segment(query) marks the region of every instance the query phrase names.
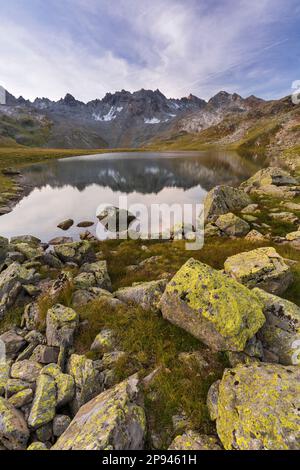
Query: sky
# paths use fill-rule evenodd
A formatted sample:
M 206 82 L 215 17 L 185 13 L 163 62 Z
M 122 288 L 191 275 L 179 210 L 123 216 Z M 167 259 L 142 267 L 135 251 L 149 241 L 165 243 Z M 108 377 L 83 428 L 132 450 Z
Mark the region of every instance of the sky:
M 300 79 L 300 0 L 81 0 L 0 0 L 0 84 L 14 95 L 32 99 L 38 96 L 57 100 L 68 92 L 85 102 L 119 90 L 158 89 L 168 97 L 176 98 L 193 94 L 207 100 L 219 91 L 237 92 L 243 96 L 254 94 L 266 99 L 280 98 L 291 93 L 292 82 Z

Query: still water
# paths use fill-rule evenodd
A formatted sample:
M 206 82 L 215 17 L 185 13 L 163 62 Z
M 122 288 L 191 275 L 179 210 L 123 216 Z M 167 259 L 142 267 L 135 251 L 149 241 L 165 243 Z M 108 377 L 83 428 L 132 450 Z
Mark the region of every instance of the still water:
M 48 241 L 53 237 L 65 235 L 78 239 L 79 233 L 85 230 L 77 227 L 77 223 L 88 220 L 95 223 L 89 230 L 95 234 L 97 220 L 96 215 L 98 206 L 103 203 L 118 206 L 119 196 L 127 196 L 129 205 L 141 203 L 148 207 L 152 204 L 198 204 L 202 203 L 208 191 L 217 184 L 237 185 L 260 169 L 260 163 L 243 158 L 234 152 L 222 151 L 203 151 L 201 152 L 180 152 L 146 153 L 142 152 L 130 153 L 109 153 L 98 155 L 68 158 L 44 164 L 32 165 L 23 171 L 25 183 L 31 186 L 31 192 L 19 202 L 11 213 L 0 217 L 0 235 L 7 237 L 29 234 L 39 237 L 43 241 Z M 62 221 L 70 218 L 75 220 L 74 226 L 65 233 L 56 227 Z

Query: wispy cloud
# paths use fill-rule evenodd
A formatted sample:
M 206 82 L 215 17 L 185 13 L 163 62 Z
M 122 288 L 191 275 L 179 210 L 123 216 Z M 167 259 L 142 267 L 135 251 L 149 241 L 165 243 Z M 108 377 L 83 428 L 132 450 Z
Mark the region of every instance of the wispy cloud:
M 295 79 L 300 78 L 294 75 L 299 68 L 299 55 L 295 56 L 293 62 L 287 62 L 287 56 L 295 46 L 294 37 L 298 35 L 296 26 L 300 13 L 295 0 L 263 0 L 250 2 L 243 0 L 152 0 L 150 6 L 148 0 L 49 0 L 45 2 L 41 0 L 11 0 L 8 5 L 3 5 L 0 35 L 0 83 L 16 94 L 22 94 L 26 97 L 47 96 L 57 99 L 68 92 L 85 101 L 119 89 L 160 88 L 167 96 L 182 96 L 191 92 L 207 99 L 221 88 L 244 93 L 260 91 L 261 95 L 274 95 L 283 91 Z M 263 85 L 259 75 L 263 74 Z M 273 86 L 271 94 L 269 86 Z

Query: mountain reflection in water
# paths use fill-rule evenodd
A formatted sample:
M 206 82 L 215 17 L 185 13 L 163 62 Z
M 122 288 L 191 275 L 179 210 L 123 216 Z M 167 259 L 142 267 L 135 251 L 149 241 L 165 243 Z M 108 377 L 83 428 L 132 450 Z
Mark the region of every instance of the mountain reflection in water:
M 144 203 L 147 207 L 154 203 L 181 204 L 203 202 L 206 193 L 217 184 L 237 185 L 260 168 L 259 163 L 242 158 L 236 152 L 220 151 L 202 151 L 204 152 L 132 153 L 118 153 L 68 158 L 44 164 L 33 165 L 24 170 L 24 180 L 33 190 L 20 201 L 11 213 L 0 217 L 0 235 L 8 237 L 30 233 L 46 241 L 53 237 L 66 234 L 78 238 L 80 230 L 75 226 L 81 220 L 92 220 L 96 222 L 96 209 L 100 203 L 104 203 L 118 205 L 118 196 L 127 195 L 129 204 Z M 56 228 L 57 224 L 67 218 L 75 219 L 75 225 L 66 233 Z

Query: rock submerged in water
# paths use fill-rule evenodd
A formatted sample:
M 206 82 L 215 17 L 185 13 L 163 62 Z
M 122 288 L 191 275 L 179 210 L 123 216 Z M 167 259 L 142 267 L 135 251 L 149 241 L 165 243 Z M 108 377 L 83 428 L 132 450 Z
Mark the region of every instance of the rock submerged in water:
M 64 231 L 66 231 L 74 225 L 74 220 L 70 219 L 68 219 L 64 221 L 57 225 L 57 227 Z
M 273 247 L 263 247 L 247 252 L 243 252 L 232 256 L 227 259 L 224 264 L 225 272 L 233 278 L 250 288 L 259 287 L 271 293 L 281 295 L 289 286 L 293 279 L 291 271 L 289 267 Z
M 300 450 L 300 418 L 299 414 L 300 402 L 300 367 L 270 364 L 253 364 L 239 366 L 234 369 L 229 369 L 225 371 L 219 387 L 217 429 L 219 437 L 226 450 Z
M 262 305 L 260 301 L 249 289 L 210 267 L 191 258 L 182 267 L 168 284 L 160 303 L 160 307 L 164 318 L 187 331 L 214 350 L 224 350 L 243 351 L 248 340 L 252 338 L 265 322 L 265 318 L 262 311 Z
M 205 222 L 213 221 L 220 215 L 225 214 L 229 212 L 240 210 L 247 206 L 251 204 L 251 200 L 249 196 L 243 191 L 239 189 L 228 186 L 215 186 L 207 195 L 204 204 L 204 214 Z
M 146 419 L 144 410 L 141 405 L 142 401 L 139 389 L 139 380 L 134 376 L 99 395 L 95 398 L 81 407 L 77 414 L 67 429 L 52 448 L 52 450 L 139 450 L 143 448 L 146 431 Z

